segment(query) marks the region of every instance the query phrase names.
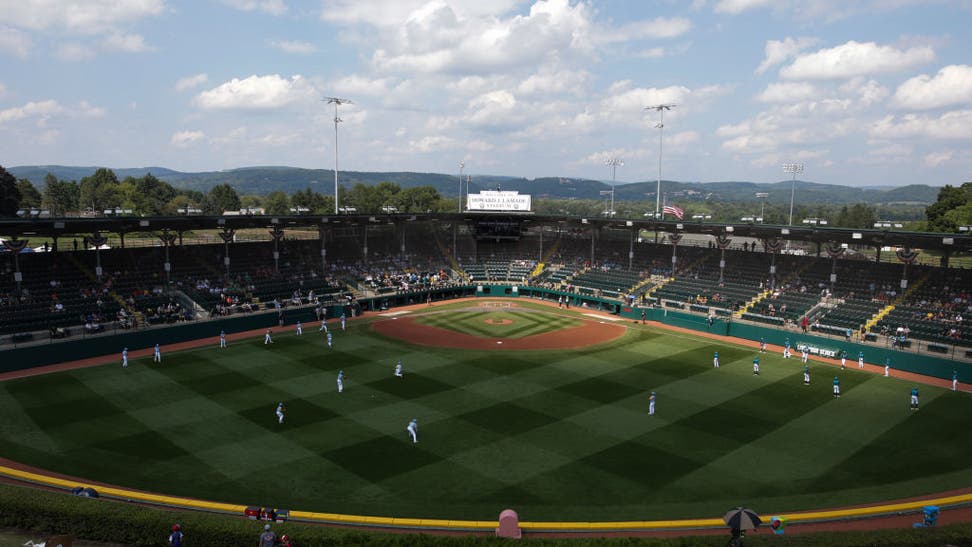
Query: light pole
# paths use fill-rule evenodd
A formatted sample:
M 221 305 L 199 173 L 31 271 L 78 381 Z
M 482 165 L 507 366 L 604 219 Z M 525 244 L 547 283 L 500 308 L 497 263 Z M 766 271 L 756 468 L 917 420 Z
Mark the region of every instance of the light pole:
M 793 225 L 793 213 L 795 189 L 795 181 L 797 174 L 803 173 L 805 169 L 805 164 L 801 162 L 799 163 L 791 162 L 793 163 L 784 163 L 782 166 L 783 172 L 792 174 L 791 195 L 789 218 L 788 225 Z
M 659 112 L 660 116 L 660 121 L 655 127 L 659 129 L 659 150 L 658 171 L 658 175 L 656 195 L 656 200 L 655 219 L 659 218 L 661 199 L 661 193 L 660 189 L 662 165 L 662 144 L 664 124 L 663 121 L 664 115 L 664 111 L 670 110 L 678 105 L 673 104 L 660 104 L 646 107 L 645 110 L 655 110 Z
M 464 161 L 458 161 L 459 171 L 459 176 L 458 180 L 459 190 L 459 212 L 462 213 L 462 180 L 464 165 Z
M 329 104 L 334 103 L 334 130 L 335 134 L 334 143 L 335 165 L 334 170 L 335 200 L 335 208 L 334 213 L 339 214 L 338 191 L 338 124 L 342 122 L 341 118 L 338 117 L 338 106 L 342 104 L 353 104 L 352 100 L 333 97 L 325 97 L 324 101 Z
M 755 197 L 761 200 L 761 211 L 759 219 L 759 223 L 763 223 L 765 218 L 764 214 L 765 204 L 765 200 L 770 194 L 766 192 L 755 192 Z
M 605 162 L 605 165 L 612 166 L 612 176 L 611 199 L 611 203 L 610 212 L 612 217 L 614 216 L 615 206 L 615 195 L 616 175 L 616 171 L 617 167 L 624 165 L 624 161 L 619 158 L 611 158 Z

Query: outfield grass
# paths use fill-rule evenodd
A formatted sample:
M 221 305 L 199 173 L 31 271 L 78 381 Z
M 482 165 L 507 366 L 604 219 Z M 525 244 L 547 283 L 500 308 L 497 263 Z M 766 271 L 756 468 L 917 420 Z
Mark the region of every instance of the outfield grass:
M 504 508 L 513 506 L 524 520 L 616 520 L 716 516 L 741 503 L 769 513 L 861 503 L 932 493 L 972 484 L 972 442 L 965 429 L 972 397 L 923 385 L 921 412 L 909 412 L 910 384 L 849 369 L 840 373 L 843 398 L 831 398 L 832 367 L 812 364 L 813 385 L 803 386 L 800 359 L 784 361 L 776 354 L 761 355 L 762 376 L 752 376 L 752 349 L 637 326 L 613 344 L 585 350 L 497 352 L 423 348 L 378 336 L 361 319 L 335 334 L 331 351 L 314 329 L 303 336 L 281 335 L 268 347 L 261 338 L 166 355 L 161 366 L 141 358 L 126 369 L 110 365 L 0 383 L 0 455 L 55 471 L 142 489 L 229 502 L 318 511 L 420 517 L 492 519 Z M 412 417 L 420 420 L 419 445 L 410 444 L 403 428 Z M 279 400 L 288 404 L 286 423 L 278 426 L 273 410 Z M 658 414 L 647 416 L 647 393 L 658 392 Z M 579 313 L 544 308 L 548 314 L 584 321 Z M 337 370 L 346 371 L 345 393 L 336 393 Z M 405 379 L 392 376 L 397 359 L 405 363 Z M 720 353 L 722 368 L 712 369 L 712 352 Z M 435 307 L 436 317 L 445 318 L 447 306 Z

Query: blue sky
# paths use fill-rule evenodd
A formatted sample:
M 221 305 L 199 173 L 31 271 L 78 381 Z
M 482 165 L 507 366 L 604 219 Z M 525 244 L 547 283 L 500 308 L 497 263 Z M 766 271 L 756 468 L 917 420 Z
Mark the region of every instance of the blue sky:
M 653 180 L 658 176 L 659 114 L 643 107 L 666 103 L 678 105 L 664 116 L 662 178 L 686 181 L 748 180 L 767 183 L 788 178 L 779 167 L 785 162 L 804 162 L 803 180 L 850 185 L 958 184 L 972 177 L 972 0 L 698 0 L 694 1 L 458 0 L 0 0 L 0 165 L 59 164 L 129 167 L 158 165 L 191 172 L 267 164 L 332 169 L 334 161 L 333 109 L 320 99 L 333 95 L 355 102 L 341 107 L 338 143 L 341 170 L 456 173 L 462 159 L 466 172 L 530 177 L 559 176 L 611 180 L 608 158 L 622 158 L 618 182 Z

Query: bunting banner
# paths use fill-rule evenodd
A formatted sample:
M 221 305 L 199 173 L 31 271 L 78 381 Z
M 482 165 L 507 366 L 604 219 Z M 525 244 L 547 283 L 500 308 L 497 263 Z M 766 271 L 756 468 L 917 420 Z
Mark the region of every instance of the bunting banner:
M 825 249 L 828 256 L 832 258 L 836 258 L 842 255 L 846 250 L 840 243 L 834 242 L 829 242 Z
M 673 233 L 669 235 L 669 239 L 673 245 L 678 245 L 678 244 L 682 238 L 682 234 L 677 233 Z
M 96 231 L 88 239 L 88 243 L 97 249 L 101 247 L 107 243 L 108 239 L 107 237 L 101 235 L 100 233 Z
M 896 250 L 896 255 L 898 259 L 902 262 L 906 264 L 913 264 L 916 260 L 919 254 L 919 251 L 908 248 L 900 248 Z
M 13 238 L 15 239 L 11 239 L 2 241 L 3 246 L 11 252 L 14 253 L 20 253 L 23 249 L 27 247 L 29 240 L 24 240 Z
M 716 244 L 718 248 L 723 250 L 727 249 L 730 245 L 732 238 L 725 235 L 716 236 Z
M 225 242 L 223 243 L 228 243 L 232 242 L 235 236 L 235 229 L 228 228 L 224 228 L 219 234 L 220 238 Z
M 776 238 L 769 239 L 763 240 L 764 250 L 769 253 L 777 253 L 784 248 L 784 242 Z

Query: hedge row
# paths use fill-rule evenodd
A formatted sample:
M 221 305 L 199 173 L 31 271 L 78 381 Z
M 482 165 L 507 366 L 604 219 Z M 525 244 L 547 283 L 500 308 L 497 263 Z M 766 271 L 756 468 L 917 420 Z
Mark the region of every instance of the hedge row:
M 153 508 L 101 499 L 82 498 L 68 494 L 0 484 L 0 526 L 31 530 L 40 534 L 70 533 L 81 539 L 148 547 L 164 546 L 173 522 L 180 522 L 186 535 L 186 545 L 197 547 L 237 547 L 256 544 L 264 523 L 233 516 Z M 972 545 L 972 524 L 959 524 L 935 528 L 775 536 L 767 530 L 747 536 L 745 544 L 752 547 L 767 545 L 782 547 L 862 547 L 866 546 L 927 547 L 946 545 Z M 508 545 L 508 541 L 486 536 L 439 536 L 385 533 L 293 523 L 273 524 L 277 534 L 287 533 L 299 547 L 323 546 L 464 547 Z M 616 547 L 629 546 L 684 547 L 725 545 L 727 536 L 694 536 L 675 538 L 615 538 L 531 539 L 528 543 L 546 547 L 580 547 L 590 545 Z

